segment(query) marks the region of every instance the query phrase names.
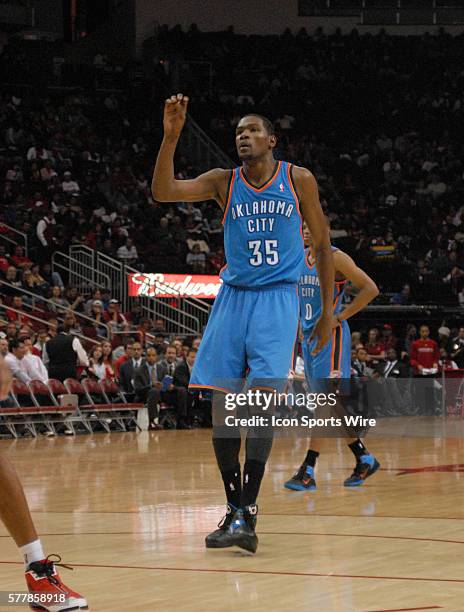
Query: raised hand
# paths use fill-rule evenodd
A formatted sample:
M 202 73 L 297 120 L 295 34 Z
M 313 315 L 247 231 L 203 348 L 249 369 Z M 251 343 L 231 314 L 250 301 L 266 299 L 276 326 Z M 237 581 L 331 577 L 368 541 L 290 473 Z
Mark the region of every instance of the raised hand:
M 179 138 L 181 132 L 185 123 L 188 103 L 189 102 L 189 98 L 180 93 L 176 95 L 173 95 L 165 101 L 163 123 L 165 136 L 169 138 Z

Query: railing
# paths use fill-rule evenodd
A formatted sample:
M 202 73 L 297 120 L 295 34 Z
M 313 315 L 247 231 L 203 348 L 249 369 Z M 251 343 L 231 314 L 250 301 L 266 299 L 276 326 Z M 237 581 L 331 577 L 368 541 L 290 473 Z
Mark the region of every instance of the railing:
M 128 275 L 133 274 L 140 274 L 140 271 L 106 255 L 90 248 L 85 245 L 72 245 L 67 261 L 69 266 L 70 285 L 77 279 L 84 279 L 88 285 L 94 283 L 95 287 L 104 287 L 111 292 L 111 296 L 119 300 L 123 310 L 130 310 L 130 298 L 128 294 Z M 211 307 L 202 300 L 195 298 L 184 298 L 177 292 L 163 283 L 159 283 L 160 289 L 166 289 L 169 293 L 178 303 L 177 307 L 173 306 L 167 298 L 140 296 L 139 300 L 145 317 L 162 319 L 167 325 L 167 331 L 174 333 L 195 334 L 200 334 L 208 319 Z M 105 286 L 94 282 L 96 273 L 107 279 Z
M 16 313 L 23 316 L 27 316 L 28 319 L 35 321 L 39 323 L 46 329 L 50 326 L 48 320 L 38 317 L 29 313 L 24 314 L 24 310 L 20 310 L 10 306 L 7 306 L 6 309 Z M 97 339 L 86 336 L 84 334 L 76 333 L 71 331 L 72 335 L 73 335 L 87 342 L 95 344 L 100 344 L 101 340 L 97 340 Z
M 186 123 L 179 145 L 180 151 L 195 160 L 195 165 L 201 170 L 208 170 L 213 167 L 232 168 L 236 165 L 222 150 L 201 128 L 189 114 Z
M 27 234 L 18 230 L 17 229 L 2 222 L 0 225 L 0 230 L 7 229 L 9 234 L 13 233 L 18 237 L 17 241 L 10 236 L 0 231 L 0 238 L 16 246 L 19 245 L 24 247 L 26 258 L 28 255 L 28 239 Z
M 52 260 L 52 271 L 60 270 L 69 275 L 68 280 L 68 284 L 77 288 L 87 290 L 90 288 L 98 288 L 110 290 L 112 286 L 110 277 L 98 270 L 93 265 L 93 258 L 86 257 L 85 255 L 78 260 L 62 252 L 57 251 L 53 253 Z
M 12 288 L 20 295 L 25 295 L 32 299 L 33 304 L 32 308 L 38 310 L 36 302 L 47 304 L 53 307 L 53 309 L 47 312 L 53 312 L 56 316 L 56 320 L 65 320 L 61 313 L 68 312 L 72 312 L 77 320 L 87 321 L 90 323 L 85 327 L 90 327 L 96 324 L 100 327 L 105 328 L 106 332 L 106 338 L 111 338 L 111 333 L 110 328 L 105 322 L 98 322 L 90 316 L 75 311 L 68 307 L 59 306 L 51 300 L 43 297 L 21 287 L 17 287 L 5 281 L 0 280 L 0 286 L 6 286 Z M 6 308 L 11 308 L 7 305 Z M 55 307 L 58 310 L 55 312 Z M 105 337 L 101 336 L 99 337 L 103 338 Z

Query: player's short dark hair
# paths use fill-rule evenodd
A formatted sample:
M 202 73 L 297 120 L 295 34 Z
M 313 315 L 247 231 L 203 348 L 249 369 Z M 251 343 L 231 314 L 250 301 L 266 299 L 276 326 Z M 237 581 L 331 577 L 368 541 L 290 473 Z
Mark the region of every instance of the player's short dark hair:
M 245 117 L 255 117 L 259 118 L 262 122 L 265 128 L 268 135 L 275 135 L 275 129 L 274 125 L 272 121 L 266 117 L 262 115 L 254 113 L 250 113 L 241 118 L 243 119 Z
M 198 349 L 194 348 L 195 347 L 190 347 L 188 351 L 188 355 L 192 354 L 190 353 L 196 353 L 194 354 L 198 353 Z

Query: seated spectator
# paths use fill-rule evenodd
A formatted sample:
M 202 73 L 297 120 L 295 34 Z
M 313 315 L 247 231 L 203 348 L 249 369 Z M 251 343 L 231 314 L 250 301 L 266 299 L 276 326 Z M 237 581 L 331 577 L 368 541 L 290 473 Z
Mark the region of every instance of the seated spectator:
M 29 258 L 24 255 L 24 248 L 20 245 L 16 245 L 15 247 L 13 256 L 11 257 L 11 261 L 16 268 L 22 269 L 26 267 L 32 267 L 33 263 Z
M 38 330 L 36 341 L 34 345 L 33 345 L 36 350 L 38 355 L 42 358 L 43 358 L 43 350 L 45 346 L 45 345 L 49 338 L 47 332 L 46 328 L 42 328 Z
M 21 288 L 21 278 L 17 270 L 14 266 L 9 266 L 6 272 L 5 277 L 5 281 L 11 286 L 2 285 L 2 294 L 6 296 L 13 296 L 18 294 L 18 292 L 15 288 Z
M 126 343 L 124 348 L 124 352 L 114 363 L 114 369 L 115 377 L 118 381 L 120 377 L 120 369 L 123 364 L 127 361 L 133 357 L 133 345 L 134 343 L 132 339 L 129 339 Z
M 438 361 L 439 369 L 440 373 L 444 370 L 455 370 L 459 369 L 457 363 L 451 359 L 445 347 L 441 347 L 439 350 L 440 357 Z
M 385 347 L 383 343 L 379 337 L 379 333 L 377 328 L 372 328 L 369 330 L 367 343 L 365 344 L 365 348 L 368 355 L 368 360 L 371 365 L 375 366 L 385 359 Z
M 141 366 L 142 362 L 142 346 L 140 342 L 134 340 L 133 345 L 133 355 L 121 365 L 120 370 L 119 382 L 124 392 L 129 395 L 134 395 L 134 387 L 133 382 L 135 370 Z
M 23 341 L 19 339 L 14 339 L 9 342 L 9 352 L 5 357 L 5 361 L 11 369 L 12 376 L 22 382 L 27 383 L 31 380 L 31 378 L 28 373 L 26 363 L 24 359 L 26 353 L 26 349 Z
M 0 339 L 0 357 L 4 357 L 8 354 L 9 350 L 9 342 L 4 332 L 1 332 Z
M 185 388 L 181 386 L 174 385 L 173 380 L 176 367 L 177 353 L 176 348 L 172 345 L 167 347 L 165 357 L 156 363 L 155 368 L 155 372 L 156 380 L 161 382 L 160 393 L 161 400 L 174 408 L 177 416 L 177 428 L 182 429 L 189 428 L 187 421 L 187 392 Z
M 198 393 L 190 392 L 188 389 L 190 378 L 197 354 L 197 349 L 193 348 L 189 348 L 186 359 L 176 365 L 174 372 L 173 383 L 174 388 L 179 387 L 184 387 L 187 391 L 187 415 L 191 415 Z M 204 415 L 201 415 L 196 417 L 199 422 L 203 420 Z
M 100 301 L 102 306 L 103 306 L 102 295 L 101 289 L 97 289 L 92 292 L 92 296 L 85 302 L 84 306 L 84 310 L 87 315 L 92 316 L 91 311 L 92 313 L 92 308 L 94 304 L 95 303 L 93 302 Z
M 64 289 L 64 284 L 62 278 L 58 272 L 52 272 L 50 263 L 44 263 L 41 270 L 41 274 L 48 286 L 54 286 L 56 285 Z
M 94 376 L 98 381 L 103 381 L 106 377 L 106 369 L 103 363 L 103 353 L 101 345 L 94 345 L 91 349 L 89 353 L 89 366 L 88 370 L 90 374 Z
M 65 297 L 70 304 L 70 309 L 78 313 L 84 313 L 84 305 L 85 299 L 83 295 L 79 293 L 76 287 L 68 287 L 65 291 Z
M 25 369 L 31 380 L 39 380 L 46 384 L 49 378 L 47 370 L 40 356 L 36 355 L 33 350 L 33 343 L 30 337 L 27 337 L 23 340 L 26 352 L 22 362 L 25 364 Z
M 6 334 L 8 341 L 17 337 L 18 328 L 16 323 L 12 321 L 7 324 L 6 329 Z
M 201 252 L 199 244 L 194 244 L 191 252 L 187 254 L 186 261 L 192 272 L 196 274 L 204 274 L 206 267 L 206 254 Z
M 133 384 L 137 400 L 146 403 L 149 417 L 149 429 L 158 429 L 159 403 L 160 404 L 162 384 L 157 378 L 155 370 L 158 357 L 156 351 L 152 348 L 147 348 L 146 357 L 134 371 Z
M 411 289 L 409 284 L 405 284 L 402 289 L 400 293 L 394 294 L 391 299 L 391 303 L 397 305 L 408 305 L 412 303 L 411 298 Z
M 449 344 L 448 351 L 451 359 L 456 362 L 458 368 L 463 369 L 464 367 L 464 326 L 460 326 L 458 331 L 458 335 L 452 339 Z
M 397 338 L 394 336 L 392 326 L 389 324 L 384 324 L 382 334 L 381 340 L 380 341 L 383 345 L 386 352 L 389 349 L 395 349 L 397 344 Z
M 113 350 L 112 345 L 110 341 L 103 341 L 101 345 L 102 349 L 103 360 L 102 362 L 105 368 L 105 378 L 111 380 L 115 380 L 115 375 L 113 359 Z
M 63 175 L 63 181 L 61 185 L 62 191 L 66 194 L 80 194 L 80 188 L 78 183 L 72 179 L 72 175 L 70 171 L 66 171 Z
M 104 314 L 104 321 L 115 331 L 128 331 L 129 327 L 128 323 L 126 319 L 119 309 L 119 300 L 115 299 L 111 299 L 109 303 L 108 308 Z
M 138 300 L 134 300 L 129 311 L 125 315 L 126 319 L 132 326 L 136 326 L 140 325 L 143 315 L 142 306 Z
M 94 300 L 89 316 L 94 320 L 93 325 L 95 328 L 97 335 L 103 337 L 107 337 L 107 329 L 104 315 L 103 302 L 100 300 Z
M 130 266 L 135 266 L 138 260 L 138 255 L 137 250 L 131 238 L 127 238 L 125 244 L 118 248 L 117 253 L 117 258 L 124 263 Z
M 62 312 L 66 309 L 70 308 L 71 305 L 68 300 L 63 297 L 63 290 L 60 286 L 54 285 L 51 291 L 50 302 L 53 302 L 48 304 L 49 309 L 53 312 L 57 313 Z
M 395 349 L 391 348 L 386 351 L 386 358 L 385 363 L 379 364 L 378 371 L 382 378 L 387 378 L 389 377 L 394 378 L 408 378 L 410 374 L 408 365 L 398 359 L 397 353 Z
M 35 287 L 40 291 L 41 295 L 45 295 L 45 293 L 48 289 L 49 285 L 41 274 L 40 271 L 40 267 L 38 264 L 34 264 L 31 269 L 31 276 Z
M 371 378 L 374 373 L 374 369 L 368 366 L 368 362 L 369 362 L 367 350 L 363 347 L 358 347 L 356 351 L 356 356 L 352 364 L 352 372 L 355 377 L 359 377 L 364 378 L 364 377 Z
M 29 325 L 31 324 L 31 319 L 22 311 L 24 310 L 23 299 L 21 296 L 13 296 L 11 308 L 7 308 L 6 313 L 7 318 L 11 322 L 15 322 L 16 326 Z
M 6 250 L 4 245 L 0 245 L 0 271 L 2 274 L 2 276 L 6 274 L 7 270 L 10 266 L 11 265 L 7 256 Z

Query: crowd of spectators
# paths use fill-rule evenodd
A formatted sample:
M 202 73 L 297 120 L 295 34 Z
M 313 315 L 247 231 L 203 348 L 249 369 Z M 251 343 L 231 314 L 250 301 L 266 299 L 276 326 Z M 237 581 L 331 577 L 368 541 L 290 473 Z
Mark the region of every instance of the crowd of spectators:
M 52 252 L 80 242 L 131 265 L 150 271 L 217 273 L 223 264 L 221 212 L 215 203 L 161 205 L 152 201 L 149 189 L 154 157 L 161 135 L 161 110 L 166 91 L 176 80 L 191 97 L 190 112 L 211 137 L 235 160 L 233 131 L 241 115 L 255 111 L 274 119 L 278 136 L 277 155 L 310 168 L 319 181 L 322 203 L 331 220 L 333 241 L 349 252 L 373 275 L 381 290 L 380 303 L 416 304 L 424 301 L 464 305 L 464 226 L 461 222 L 463 185 L 463 72 L 459 59 L 464 43 L 464 36 L 453 37 L 445 33 L 412 37 L 335 32 L 329 36 L 320 29 L 310 36 L 303 30 L 296 35 L 287 30 L 282 36 L 242 36 L 232 32 L 203 33 L 193 26 L 187 31 L 162 27 L 155 38 L 146 42 L 144 69 L 127 73 L 126 87 L 117 92 L 36 93 L 26 88 L 3 90 L 0 99 L 0 190 L 2 201 L 1 220 L 25 232 L 38 252 L 33 262 L 48 266 Z M 179 179 L 196 175 L 195 161 L 181 156 L 175 161 Z M 16 276 L 36 288 L 41 279 L 22 279 L 30 264 L 24 261 Z M 205 82 L 200 71 L 201 61 L 208 61 L 212 71 Z
M 0 353 L 8 364 L 15 379 L 27 384 L 37 380 L 46 384 L 51 379 L 63 382 L 69 379 L 80 380 L 90 378 L 99 382 L 108 381 L 117 383 L 128 401 L 142 402 L 148 407 L 149 429 L 161 429 L 160 416 L 166 410 L 172 410 L 172 417 L 167 423 L 180 429 L 185 429 L 210 423 L 207 405 L 201 403 L 198 394 L 193 394 L 188 391 L 190 375 L 201 339 L 176 336 L 170 340 L 163 334 L 157 334 L 144 346 L 136 335 L 128 337 L 124 343 L 114 347 L 111 341 L 94 342 L 86 351 L 77 333 L 78 327 L 75 314 L 68 309 L 62 324 L 51 324 L 48 329 L 39 329 L 36 334 L 30 327 L 24 326 L 18 331 L 12 326 L 0 334 Z M 1 403 L 2 407 L 11 407 L 14 401 L 10 398 Z
M 287 29 L 281 36 L 248 36 L 235 34 L 232 27 L 225 32 L 202 33 L 194 25 L 186 33 L 178 26 L 170 30 L 162 27 L 157 36 L 146 43 L 146 56 L 159 57 L 163 52 L 171 64 L 181 68 L 178 81 L 191 97 L 191 113 L 204 129 L 235 159 L 234 142 L 231 136 L 240 117 L 249 112 L 264 114 L 276 123 L 278 139 L 277 156 L 312 169 L 318 181 L 323 205 L 331 220 L 333 241 L 352 254 L 374 277 L 381 290 L 378 302 L 411 304 L 432 301 L 463 305 L 464 253 L 463 195 L 464 75 L 460 59 L 464 50 L 464 35 L 453 37 L 441 30 L 438 35 L 392 36 L 380 31 L 377 35 L 337 32 L 328 35 L 321 29 L 310 35 L 303 29 L 295 35 Z M 206 74 L 202 61 L 211 63 L 213 76 Z M 409 282 L 409 294 L 398 297 L 405 282 Z

